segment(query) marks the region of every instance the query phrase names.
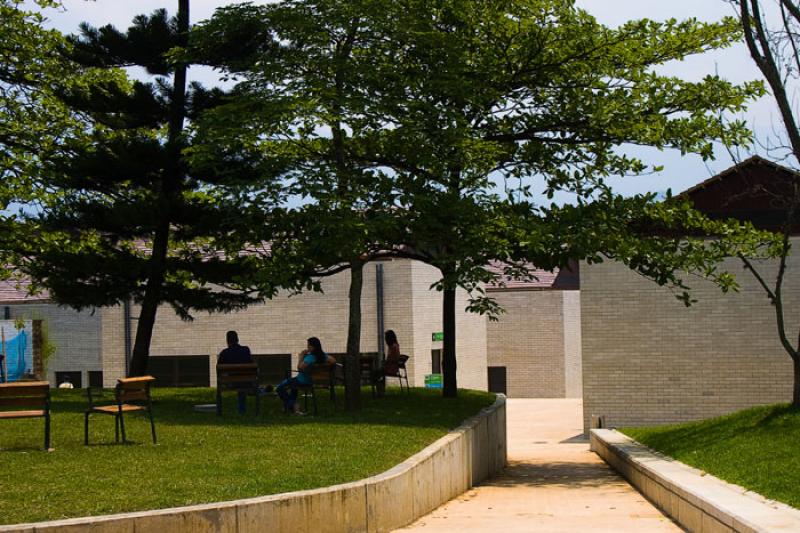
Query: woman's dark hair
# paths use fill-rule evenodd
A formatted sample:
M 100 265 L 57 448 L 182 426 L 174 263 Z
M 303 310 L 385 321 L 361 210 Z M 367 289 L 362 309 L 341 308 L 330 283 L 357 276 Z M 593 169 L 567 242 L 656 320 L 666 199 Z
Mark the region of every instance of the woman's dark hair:
M 387 345 L 389 345 L 398 344 L 398 340 L 396 335 L 394 331 L 392 330 L 387 330 L 385 333 L 385 341 Z
M 326 356 L 322 348 L 321 341 L 316 337 L 311 337 L 307 339 L 307 343 L 314 349 L 310 352 L 316 357 L 316 363 L 322 363 L 326 360 Z

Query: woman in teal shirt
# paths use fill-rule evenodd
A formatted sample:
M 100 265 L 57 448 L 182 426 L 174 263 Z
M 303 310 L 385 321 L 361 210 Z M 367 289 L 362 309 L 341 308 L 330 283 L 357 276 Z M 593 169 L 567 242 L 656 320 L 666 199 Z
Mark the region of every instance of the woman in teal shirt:
M 301 414 L 298 403 L 296 401 L 298 393 L 297 389 L 298 385 L 308 385 L 312 383 L 311 374 L 312 367 L 315 365 L 328 364 L 333 364 L 337 361 L 332 357 L 327 355 L 322 348 L 321 342 L 317 337 L 312 337 L 307 340 L 307 348 L 299 354 L 298 372 L 297 376 L 288 378 L 279 384 L 276 389 L 277 394 L 283 400 L 286 411 Z

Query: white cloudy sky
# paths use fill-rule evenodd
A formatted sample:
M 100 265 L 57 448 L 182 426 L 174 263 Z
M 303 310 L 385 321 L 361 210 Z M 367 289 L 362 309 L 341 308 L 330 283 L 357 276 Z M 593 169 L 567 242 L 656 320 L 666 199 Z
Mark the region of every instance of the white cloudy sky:
M 578 5 L 588 10 L 601 22 L 613 26 L 632 19 L 649 17 L 656 20 L 694 17 L 701 20 L 712 21 L 733 13 L 732 7 L 723 0 L 577 0 Z M 677 152 L 636 149 L 634 153 L 650 163 L 664 165 L 664 170 L 656 175 L 615 180 L 615 188 L 626 194 L 648 191 L 664 191 L 669 188 L 677 193 L 723 170 L 732 164 L 730 156 L 723 150 L 718 150 L 716 161 L 704 162 L 697 156 L 682 156 Z M 134 15 L 149 12 L 160 7 L 175 9 L 177 0 L 64 0 L 65 9 L 59 11 L 47 10 L 49 24 L 65 32 L 76 31 L 79 22 L 85 21 L 97 26 L 111 23 L 125 29 Z M 690 58 L 686 61 L 665 66 L 663 72 L 689 79 L 700 79 L 706 74 L 716 72 L 725 78 L 737 82 L 762 78 L 751 60 L 744 44 L 723 50 Z M 771 100 L 767 97 L 752 105 L 744 117 L 761 139 L 766 140 L 779 121 Z M 216 7 L 241 2 L 220 0 L 193 0 L 191 8 L 191 20 L 195 22 L 208 18 Z M 211 79 L 210 73 L 196 70 L 194 76 L 204 81 Z M 262 0 L 253 3 L 269 3 Z

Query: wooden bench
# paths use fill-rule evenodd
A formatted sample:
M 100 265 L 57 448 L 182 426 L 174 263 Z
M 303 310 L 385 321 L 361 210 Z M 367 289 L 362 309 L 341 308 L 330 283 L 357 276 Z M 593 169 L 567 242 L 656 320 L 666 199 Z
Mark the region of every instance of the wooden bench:
M 217 415 L 222 416 L 222 393 L 227 390 L 231 390 L 255 396 L 256 398 L 256 415 L 260 414 L 260 400 L 261 396 L 259 388 L 258 373 L 258 365 L 254 363 L 225 364 L 217 364 L 217 390 L 216 397 Z
M 85 425 L 84 444 L 89 445 L 89 418 L 91 414 L 102 414 L 115 416 L 115 442 L 119 442 L 119 435 L 121 430 L 123 443 L 127 443 L 124 421 L 124 414 L 137 411 L 144 411 L 149 415 L 153 444 L 157 444 L 156 433 L 152 412 L 152 404 L 150 392 L 150 386 L 156 379 L 152 376 L 143 376 L 130 378 L 119 379 L 115 388 L 115 403 L 101 406 L 95 406 L 91 388 L 87 388 L 89 406 L 85 413 Z
M 41 417 L 45 419 L 44 430 L 44 447 L 45 451 L 50 451 L 50 384 L 45 381 L 36 381 L 34 382 L 20 382 L 0 384 L 0 419 L 36 418 Z M 17 410 L 7 409 L 7 407 L 24 407 L 30 409 L 24 410 Z
M 317 415 L 317 405 L 315 389 L 328 389 L 335 411 L 336 409 L 335 380 L 335 373 L 336 364 L 315 364 L 310 371 L 311 383 L 306 385 L 298 384 L 297 389 L 299 393 L 303 393 L 304 399 L 304 408 L 307 413 L 308 409 L 308 397 L 311 396 L 313 407 L 313 413 Z

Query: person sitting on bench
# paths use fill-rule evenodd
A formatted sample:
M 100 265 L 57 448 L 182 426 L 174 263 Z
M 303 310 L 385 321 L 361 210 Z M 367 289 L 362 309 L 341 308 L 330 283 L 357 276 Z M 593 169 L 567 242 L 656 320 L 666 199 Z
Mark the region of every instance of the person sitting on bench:
M 331 364 L 335 364 L 336 360 L 324 352 L 322 348 L 321 341 L 316 337 L 307 338 L 307 348 L 300 352 L 296 376 L 287 378 L 277 386 L 276 391 L 278 395 L 281 399 L 287 412 L 293 412 L 297 414 L 303 414 L 296 400 L 298 393 L 297 389 L 298 385 L 309 385 L 312 383 L 311 372 L 313 365 Z
M 250 364 L 254 362 L 249 347 L 240 345 L 238 335 L 236 331 L 231 330 L 226 333 L 227 348 L 222 350 L 219 355 L 217 364 Z M 238 410 L 239 414 L 244 414 L 246 409 L 246 401 L 247 391 L 238 391 Z

